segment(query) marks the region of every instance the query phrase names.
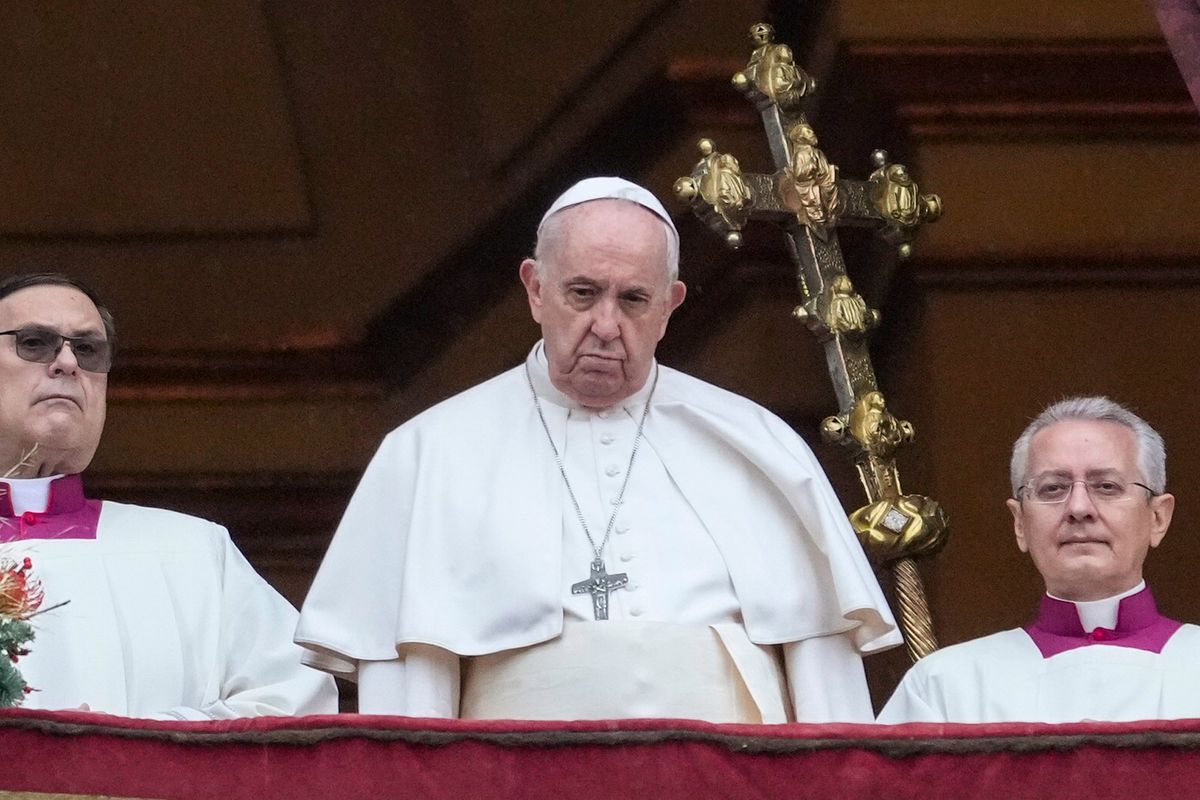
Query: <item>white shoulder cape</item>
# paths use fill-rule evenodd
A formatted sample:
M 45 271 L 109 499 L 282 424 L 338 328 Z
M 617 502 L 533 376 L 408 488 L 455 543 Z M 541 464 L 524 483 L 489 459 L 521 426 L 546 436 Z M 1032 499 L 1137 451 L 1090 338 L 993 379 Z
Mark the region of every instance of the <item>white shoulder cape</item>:
M 354 673 L 354 661 L 395 659 L 399 643 L 433 644 L 461 655 L 477 655 L 535 644 L 559 636 L 563 625 L 561 559 L 564 489 L 533 404 L 523 368 L 517 367 L 427 410 L 387 435 L 360 482 L 302 609 L 295 641 L 311 649 L 310 663 L 335 672 Z M 663 366 L 644 435 L 709 531 L 727 563 L 750 639 L 761 644 L 782 643 L 850 631 L 860 652 L 873 652 L 902 642 L 873 573 L 820 466 L 807 446 L 784 422 L 751 401 Z

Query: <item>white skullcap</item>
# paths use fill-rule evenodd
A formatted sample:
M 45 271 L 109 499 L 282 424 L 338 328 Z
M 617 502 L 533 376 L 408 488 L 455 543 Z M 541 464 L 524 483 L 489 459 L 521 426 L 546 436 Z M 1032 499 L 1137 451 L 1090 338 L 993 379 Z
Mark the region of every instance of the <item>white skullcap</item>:
M 649 191 L 627 180 L 616 177 L 591 177 L 578 182 L 558 197 L 544 214 L 538 228 L 539 237 L 547 220 L 556 213 L 568 207 L 599 199 L 622 199 L 632 201 L 653 212 L 665 222 L 678 247 L 678 234 L 669 214 L 657 198 Z

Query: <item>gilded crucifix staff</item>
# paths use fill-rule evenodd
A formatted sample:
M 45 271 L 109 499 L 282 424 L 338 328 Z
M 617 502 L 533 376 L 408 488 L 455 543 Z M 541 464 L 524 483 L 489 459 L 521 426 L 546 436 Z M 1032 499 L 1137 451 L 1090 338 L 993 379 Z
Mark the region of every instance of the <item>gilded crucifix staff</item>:
M 840 411 L 822 421 L 822 438 L 850 447 L 868 503 L 850 514 L 850 521 L 872 562 L 890 566 L 895 576 L 899 616 L 909 654 L 914 661 L 938 648 L 915 556 L 933 555 L 944 543 L 949 529 L 945 512 L 937 502 L 923 495 L 903 493 L 894 456 L 899 447 L 915 437 L 912 425 L 893 416 L 877 383 L 867 347 L 867 333 L 880 318 L 857 292 L 847 274 L 837 238 L 839 225 L 869 226 L 908 257 L 916 228 L 941 216 L 941 202 L 937 195 L 921 193 L 904 165 L 889 163 L 885 151 L 872 153 L 875 170 L 866 181 L 844 180 L 818 147 L 818 138 L 799 106 L 815 90 L 815 81 L 796 65 L 789 47 L 775 43 L 773 27 L 761 22 L 750 29 L 756 46 L 745 69 L 733 76 L 733 83 L 761 112 L 776 171 L 769 175 L 742 172 L 735 156 L 718 152 L 712 140 L 699 141 L 702 157 L 691 174 L 676 181 L 675 194 L 732 247 L 741 246 L 743 228 L 750 220 L 769 220 L 783 226 L 796 269 L 802 302 L 793 312 L 823 344 Z

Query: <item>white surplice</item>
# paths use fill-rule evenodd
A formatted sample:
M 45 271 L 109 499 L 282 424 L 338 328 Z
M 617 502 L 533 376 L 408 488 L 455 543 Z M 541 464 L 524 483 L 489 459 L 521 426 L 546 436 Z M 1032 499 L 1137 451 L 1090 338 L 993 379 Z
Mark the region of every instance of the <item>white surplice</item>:
M 944 648 L 925 657 L 910 668 L 879 716 L 880 723 L 929 722 L 1030 722 L 1127 721 L 1200 717 L 1200 627 L 1161 618 L 1143 582 L 1127 591 L 1101 600 L 1074 603 L 1050 596 L 1043 599 L 1037 620 L 1027 629 L 1012 629 Z
M 792 702 L 799 719 L 862 719 L 871 715 L 859 656 L 900 642 L 890 613 L 833 492 L 809 449 L 782 421 L 745 399 L 665 367 L 619 407 L 597 411 L 581 408 L 552 387 L 538 346 L 526 362 L 590 532 L 599 544 L 613 509 L 619 509 L 604 555 L 608 573 L 627 572 L 629 585 L 610 594 L 610 620 L 691 626 L 721 645 L 742 675 L 753 683 L 756 646 L 783 644 Z M 311 663 L 376 684 L 371 674 L 390 662 L 385 680 L 412 681 L 414 673 L 455 672 L 431 692 L 454 705 L 458 671 L 438 651 L 473 657 L 525 648 L 553 639 L 567 626 L 595 631 L 591 596 L 572 594 L 571 584 L 587 578 L 592 554 L 540 423 L 523 365 L 434 407 L 388 435 L 361 482 L 304 606 L 296 641 L 312 649 Z M 652 387 L 652 405 L 625 496 L 617 507 L 639 421 Z M 429 714 L 438 707 L 407 686 L 396 712 Z M 443 701 L 439 713 L 454 713 Z
M 231 542 L 225 528 L 202 519 L 165 510 L 103 502 L 95 539 L 31 539 L 0 544 L 0 555 L 19 561 L 27 555 L 45 591 L 44 609 L 66 600 L 68 604 L 35 617 L 36 639 L 18 665 L 28 684 L 35 689 L 23 703 L 27 708 L 72 709 L 86 705 L 90 710 L 125 716 L 201 720 L 270 715 L 337 713 L 336 691 L 329 677 L 300 663 L 300 650 L 289 640 L 297 615 L 292 606 L 260 577 Z
M 912 667 L 878 718 L 880 723 L 925 722 L 1035 722 L 1060 723 L 1090 720 L 1113 721 L 1200 718 L 1200 692 L 1197 688 L 1200 670 L 1200 626 L 1183 625 L 1159 653 L 1117 646 L 1095 646 L 1071 650 L 1046 659 L 1023 629 L 1008 630 L 936 651 Z

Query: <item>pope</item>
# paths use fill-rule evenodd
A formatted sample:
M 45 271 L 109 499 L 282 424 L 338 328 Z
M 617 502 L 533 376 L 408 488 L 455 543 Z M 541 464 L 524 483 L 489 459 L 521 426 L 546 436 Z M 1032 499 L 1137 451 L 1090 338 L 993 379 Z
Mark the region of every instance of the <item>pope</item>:
M 787 425 L 759 405 L 657 363 L 656 347 L 687 291 L 678 279 L 679 237 L 669 216 L 653 194 L 620 178 L 589 178 L 570 188 L 549 207 L 539 226 L 535 252 L 518 270 L 541 335 L 523 363 L 407 421 L 384 440 L 356 490 L 302 610 L 296 641 L 310 649 L 310 663 L 358 680 L 360 711 L 442 717 L 547 719 L 669 717 L 748 722 L 870 720 L 872 716 L 860 655 L 899 643 L 896 626 L 837 499 L 811 452 Z

